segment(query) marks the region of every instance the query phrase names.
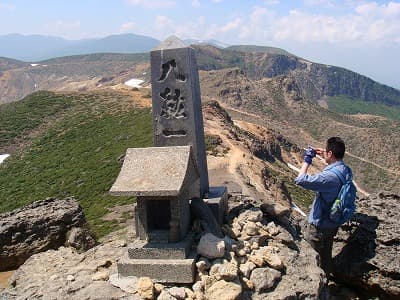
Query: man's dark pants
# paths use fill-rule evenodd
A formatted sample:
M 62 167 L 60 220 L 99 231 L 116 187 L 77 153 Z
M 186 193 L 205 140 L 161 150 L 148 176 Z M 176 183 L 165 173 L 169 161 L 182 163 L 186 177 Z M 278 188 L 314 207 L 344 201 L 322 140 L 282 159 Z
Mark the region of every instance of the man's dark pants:
M 333 270 L 332 255 L 332 249 L 334 237 L 338 231 L 338 227 L 332 228 L 320 228 L 310 223 L 308 227 L 307 239 L 313 248 L 319 253 L 320 257 L 320 266 L 325 272 L 328 276 Z

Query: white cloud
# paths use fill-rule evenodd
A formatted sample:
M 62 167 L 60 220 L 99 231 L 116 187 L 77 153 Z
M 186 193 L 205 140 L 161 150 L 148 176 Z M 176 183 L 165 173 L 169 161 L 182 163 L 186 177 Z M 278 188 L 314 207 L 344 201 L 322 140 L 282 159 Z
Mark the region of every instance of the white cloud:
M 4 3 L 0 3 L 0 12 L 5 11 L 12 11 L 16 9 L 16 6 L 12 4 Z
M 350 43 L 360 43 L 364 44 L 381 42 L 382 43 L 398 43 L 400 36 L 400 3 L 391 2 L 380 5 L 374 2 L 370 2 L 357 5 L 352 12 L 346 15 L 337 16 L 322 14 L 311 14 L 306 12 L 295 10 L 290 11 L 288 15 L 278 18 L 274 27 L 274 40 L 278 41 L 289 40 L 300 42 L 322 42 L 339 43 L 343 42 Z
M 276 5 L 280 3 L 280 0 L 264 0 L 265 5 Z
M 315 6 L 330 7 L 330 8 L 335 6 L 335 1 L 333 0 L 304 0 L 304 4 L 307 6 Z
M 212 0 L 212 2 L 219 3 L 223 1 L 224 0 Z
M 122 24 L 119 30 L 120 33 L 124 33 L 132 31 L 136 26 L 137 25 L 133 22 L 128 22 L 123 24 Z
M 357 4 L 353 1 L 354 6 L 345 6 L 348 8 L 344 13 L 342 9 L 334 10 L 336 14 L 327 12 L 323 13 L 311 13 L 305 10 L 293 10 L 283 14 L 276 11 L 271 7 L 263 6 L 256 6 L 252 8 L 249 14 L 236 14 L 225 20 L 211 22 L 203 16 L 184 22 L 168 16 L 158 16 L 155 21 L 155 28 L 147 28 L 143 34 L 149 34 L 162 39 L 172 34 L 182 38 L 214 39 L 231 43 L 276 44 L 298 42 L 306 44 L 315 42 L 322 43 L 329 43 L 364 46 L 373 45 L 400 44 L 400 3 L 391 1 L 385 4 L 379 4 L 375 2 L 361 2 Z M 335 3 L 331 0 L 304 0 L 316 3 L 324 4 Z
M 161 8 L 172 7 L 176 5 L 176 1 L 172 0 L 125 0 L 125 1 L 128 5 L 137 6 L 142 6 L 146 8 Z
M 199 7 L 200 5 L 200 1 L 198 0 L 193 0 L 192 2 L 192 6 L 195 7 Z
M 221 27 L 221 32 L 223 33 L 227 33 L 225 32 L 231 31 L 238 28 L 241 24 L 241 20 L 240 18 L 236 18 L 236 19 L 230 22 L 229 22 Z

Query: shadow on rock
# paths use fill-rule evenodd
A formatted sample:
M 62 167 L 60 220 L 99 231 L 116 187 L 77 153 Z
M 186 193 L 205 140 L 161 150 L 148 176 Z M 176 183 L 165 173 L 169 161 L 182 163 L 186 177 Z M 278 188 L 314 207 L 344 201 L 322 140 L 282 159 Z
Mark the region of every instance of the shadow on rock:
M 356 288 L 367 297 L 378 297 L 382 299 L 399 299 L 400 295 L 400 238 L 399 221 L 395 214 L 399 211 L 399 196 L 382 192 L 359 200 L 358 207 L 358 212 L 355 216 L 353 221 L 342 226 L 337 235 L 334 248 L 335 276 L 336 281 Z

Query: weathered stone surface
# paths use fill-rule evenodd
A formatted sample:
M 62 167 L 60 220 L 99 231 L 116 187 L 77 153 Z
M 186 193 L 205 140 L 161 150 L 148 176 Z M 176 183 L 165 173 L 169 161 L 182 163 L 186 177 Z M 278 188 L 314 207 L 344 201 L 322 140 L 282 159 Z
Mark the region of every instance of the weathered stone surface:
M 283 205 L 279 203 L 274 203 L 272 204 L 268 203 L 263 203 L 261 206 L 261 210 L 267 214 L 269 215 L 277 218 L 285 216 L 289 216 L 290 212 L 290 210 L 287 206 L 283 206 Z
M 151 279 L 147 277 L 142 277 L 138 279 L 137 291 L 141 298 L 145 299 L 146 300 L 153 300 L 154 298 L 154 287 L 153 283 Z
M 152 94 L 152 102 L 154 137 L 154 145 L 158 147 L 171 146 L 192 145 L 194 156 L 200 175 L 201 197 L 208 192 L 209 187 L 206 154 L 205 149 L 203 120 L 202 111 L 200 89 L 195 51 L 189 47 L 180 47 L 178 42 L 175 41 L 170 44 L 178 46 L 175 48 L 168 48 L 151 52 L 151 72 Z
M 298 250 L 294 250 L 282 244 L 278 243 L 274 245 L 279 248 L 280 253 L 283 263 L 286 267 L 284 275 L 281 278 L 278 284 L 273 291 L 261 294 L 263 297 L 257 299 L 266 299 L 270 300 L 277 299 L 289 299 L 295 295 L 299 299 L 320 299 L 326 279 L 323 271 L 317 266 L 317 253 L 306 241 L 302 240 L 296 243 Z
M 100 271 L 96 273 L 92 276 L 92 280 L 95 281 L 106 281 L 108 280 L 110 275 L 108 271 Z
M 164 290 L 162 291 L 161 292 L 157 298 L 157 300 L 175 300 L 178 298 L 173 297 L 170 293 Z
M 221 264 L 215 264 L 211 267 L 210 272 L 210 276 L 214 276 L 217 280 L 221 280 L 222 279 L 226 281 L 233 281 L 237 279 L 238 273 L 238 269 L 237 265 L 231 262 L 226 261 Z
M 224 257 L 215 259 L 202 258 L 199 262 L 199 266 L 196 281 L 192 286 L 192 290 L 185 289 L 186 299 L 250 299 L 322 299 L 322 293 L 326 280 L 322 271 L 317 265 L 317 254 L 308 243 L 302 240 L 291 240 L 296 247 L 290 248 L 282 242 L 278 234 L 269 238 L 267 247 L 259 245 L 255 248 L 255 242 L 238 240 L 229 240 L 229 251 L 224 251 Z M 124 299 L 136 299 L 140 298 L 137 293 L 137 278 L 133 277 L 122 278 L 116 275 L 116 260 L 126 254 L 126 242 L 114 237 L 84 253 L 78 253 L 69 248 L 62 247 L 57 251 L 49 251 L 34 256 L 25 263 L 15 274 L 13 280 L 15 288 L 4 290 L 0 297 L 7 299 L 41 298 L 44 293 L 51 298 L 72 299 L 111 299 L 115 298 Z M 267 264 L 262 256 L 256 252 L 260 250 L 270 249 L 272 253 L 278 255 L 284 266 L 280 280 L 270 289 L 265 291 L 260 287 L 256 293 L 256 283 L 249 279 L 256 268 L 251 259 L 257 258 L 262 267 Z M 154 298 L 161 293 L 168 300 L 173 299 L 170 293 L 166 293 L 172 286 L 168 288 L 154 284 Z M 169 272 L 173 270 L 182 273 L 176 265 L 171 265 L 168 270 L 163 270 L 156 266 L 153 268 L 160 273 Z M 265 231 L 268 223 L 264 217 L 261 222 L 255 224 Z M 278 231 L 287 233 L 286 239 L 292 237 L 283 226 L 277 225 Z M 108 282 L 101 279 L 107 272 L 111 275 Z M 73 281 L 67 281 L 68 274 L 74 277 Z M 187 285 L 176 284 L 176 288 L 182 288 Z M 236 254 L 242 251 L 242 257 Z M 95 288 L 102 288 L 99 293 Z M 171 276 L 176 276 L 172 271 Z
M 78 202 L 73 198 L 60 199 L 48 198 L 48 199 L 35 202 L 23 208 L 8 213 L 0 214 L 0 271 L 14 269 L 22 264 L 32 255 L 50 249 L 56 249 L 65 244 L 67 231 L 74 227 L 78 227 L 84 225 L 85 221 L 84 214 Z
M 185 299 L 186 295 L 185 288 L 181 287 L 173 287 L 168 290 L 169 294 L 173 296 L 175 298 L 181 300 Z
M 127 293 L 132 294 L 136 293 L 137 291 L 138 278 L 133 276 L 129 277 L 124 277 L 120 276 L 116 273 L 110 276 L 109 281 L 110 284 L 121 289 L 123 291 Z
M 342 226 L 338 233 L 334 244 L 335 264 L 336 270 L 335 275 L 338 279 L 359 287 L 367 292 L 369 296 L 375 295 L 385 299 L 400 299 L 400 228 L 398 212 L 400 211 L 400 196 L 398 195 L 386 192 L 382 192 L 357 200 L 357 213 L 355 217 L 355 221 L 348 226 Z
M 279 248 L 270 246 L 265 246 L 255 251 L 256 255 L 257 255 L 261 256 L 266 264 L 273 268 L 278 270 L 282 270 L 284 267 L 284 265 L 278 253 L 279 253 Z
M 244 277 L 250 278 L 251 271 L 255 269 L 256 267 L 257 266 L 253 263 L 251 262 L 247 262 L 245 263 L 240 265 L 240 270 Z
M 68 247 L 61 247 L 57 250 L 50 250 L 31 256 L 14 274 L 10 280 L 10 282 L 13 287 L 0 292 L 0 299 L 39 299 L 45 297 L 45 299 L 120 299 L 129 296 L 131 300 L 139 298 L 129 293 L 137 290 L 132 286 L 130 291 L 126 292 L 112 284 L 113 275 L 109 281 L 99 280 L 93 281 L 93 277 L 96 277 L 100 273 L 107 272 L 110 274 L 116 274 L 116 260 L 126 252 L 126 247 L 121 247 L 122 241 L 115 235 L 110 241 L 99 245 L 83 253 L 79 253 Z
M 193 164 L 192 151 L 190 146 L 173 146 L 169 147 L 127 148 L 124 163 L 118 177 L 109 192 L 113 195 L 131 196 L 166 197 L 170 196 L 174 197 L 177 196 L 182 192 L 183 184 L 185 180 L 194 185 L 190 188 L 191 194 L 187 198 L 200 197 L 200 186 L 195 182 L 197 178 L 186 178 L 188 175 L 188 171 Z
M 257 268 L 253 270 L 251 274 L 250 279 L 253 283 L 257 292 L 262 292 L 267 291 L 273 289 L 281 278 L 281 273 L 278 271 L 274 269 L 266 267 L 267 268 Z
M 242 287 L 238 284 L 233 282 L 227 282 L 223 280 L 221 280 L 214 283 L 208 290 L 207 288 L 206 295 L 207 299 L 229 300 L 234 300 L 238 299 L 242 291 Z
M 130 259 L 126 256 L 120 259 L 118 263 L 118 273 L 122 276 L 127 276 L 150 277 L 156 281 L 160 282 L 175 283 L 191 283 L 194 281 L 195 263 L 195 254 L 191 253 L 187 259 L 162 259 L 158 258 L 154 259 Z
M 67 233 L 67 237 L 66 246 L 72 247 L 78 250 L 79 251 L 86 251 L 95 246 L 96 245 L 96 241 L 90 231 L 84 228 L 78 227 L 74 227 Z
M 261 221 L 263 216 L 263 212 L 258 208 L 255 207 L 248 209 L 239 214 L 238 218 L 238 222 L 242 222 L 246 221 L 257 222 Z
M 216 258 L 223 257 L 225 252 L 225 241 L 209 233 L 205 234 L 201 238 L 197 247 L 197 253 L 208 258 Z

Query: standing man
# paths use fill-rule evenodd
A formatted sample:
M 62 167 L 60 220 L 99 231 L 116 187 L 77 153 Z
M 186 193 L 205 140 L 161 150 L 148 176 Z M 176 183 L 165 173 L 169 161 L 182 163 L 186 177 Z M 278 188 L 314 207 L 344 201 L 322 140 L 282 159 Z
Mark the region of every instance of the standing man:
M 328 277 L 332 271 L 332 250 L 333 240 L 338 230 L 339 225 L 330 219 L 330 210 L 334 201 L 337 197 L 342 185 L 341 179 L 331 170 L 334 168 L 342 174 L 344 178 L 352 176 L 352 172 L 350 168 L 344 164 L 343 159 L 345 152 L 345 143 L 340 137 L 332 137 L 327 140 L 325 149 L 319 148 L 315 149 L 309 148 L 304 152 L 304 162 L 295 181 L 296 184 L 302 186 L 303 188 L 315 191 L 316 193 L 308 219 L 309 226 L 306 238 L 314 249 L 320 254 L 320 267 L 324 270 Z M 316 154 L 322 156 L 328 165 L 322 172 L 315 175 L 309 175 L 307 172 Z

